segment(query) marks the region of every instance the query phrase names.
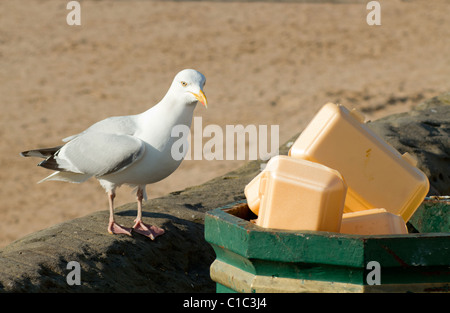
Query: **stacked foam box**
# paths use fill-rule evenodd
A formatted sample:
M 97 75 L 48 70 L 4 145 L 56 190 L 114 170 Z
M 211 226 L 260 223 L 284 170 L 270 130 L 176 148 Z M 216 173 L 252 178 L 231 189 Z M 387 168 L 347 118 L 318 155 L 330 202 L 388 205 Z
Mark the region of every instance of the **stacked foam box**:
M 300 159 L 296 159 L 286 156 L 276 156 L 269 161 L 265 170 L 253 180 L 246 189 L 250 206 L 255 212 L 259 212 L 259 217 L 256 222 L 259 226 L 270 228 L 278 228 L 294 230 L 300 229 L 307 230 L 321 230 L 335 232 L 339 231 L 347 187 L 339 172 L 320 164 Z
M 355 110 L 349 110 L 341 105 L 327 103 L 317 114 L 294 143 L 289 152 L 289 156 L 276 156 L 268 162 L 266 169 L 251 181 L 244 190 L 249 208 L 258 216 L 256 224 L 263 227 L 297 230 L 309 230 L 330 231 L 357 234 L 406 234 L 406 223 L 425 198 L 429 188 L 427 176 L 416 167 L 416 161 L 407 153 L 402 155 L 368 128 L 362 115 Z

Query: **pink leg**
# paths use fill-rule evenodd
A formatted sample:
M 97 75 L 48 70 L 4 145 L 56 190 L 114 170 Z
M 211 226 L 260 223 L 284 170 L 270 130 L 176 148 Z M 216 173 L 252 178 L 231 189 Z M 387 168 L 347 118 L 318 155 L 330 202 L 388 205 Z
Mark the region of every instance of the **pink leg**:
M 110 215 L 108 228 L 108 232 L 111 234 L 125 234 L 132 237 L 131 230 L 132 229 L 124 227 L 118 224 L 114 221 L 114 213 L 113 211 L 114 207 L 113 203 L 115 196 L 115 192 L 111 190 L 108 194 L 109 203 Z
M 137 216 L 135 220 L 135 224 L 133 227 L 133 231 L 134 231 L 147 237 L 153 240 L 157 237 L 161 235 L 165 232 L 163 229 L 153 225 L 148 225 L 142 222 L 142 205 L 143 193 L 143 189 L 139 188 L 138 188 L 137 193 L 137 199 L 138 211 Z

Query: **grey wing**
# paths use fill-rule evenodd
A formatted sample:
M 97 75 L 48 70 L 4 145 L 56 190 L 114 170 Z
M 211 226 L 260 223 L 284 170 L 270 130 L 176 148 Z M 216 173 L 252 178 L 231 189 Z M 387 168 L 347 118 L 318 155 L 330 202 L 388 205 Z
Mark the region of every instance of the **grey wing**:
M 90 132 L 98 132 L 118 134 L 129 135 L 133 135 L 136 130 L 135 116 L 131 115 L 132 116 L 119 116 L 107 118 L 96 123 L 91 126 L 84 131 L 78 134 L 67 137 L 61 140 L 64 142 L 68 142 L 80 136 Z
M 42 166 L 51 169 L 61 171 L 67 171 L 75 173 L 89 174 L 93 176 L 101 176 L 123 170 L 131 165 L 141 158 L 145 152 L 145 145 L 140 139 L 127 135 L 121 135 L 97 132 L 88 132 L 80 135 L 66 144 L 53 156 L 40 164 Z

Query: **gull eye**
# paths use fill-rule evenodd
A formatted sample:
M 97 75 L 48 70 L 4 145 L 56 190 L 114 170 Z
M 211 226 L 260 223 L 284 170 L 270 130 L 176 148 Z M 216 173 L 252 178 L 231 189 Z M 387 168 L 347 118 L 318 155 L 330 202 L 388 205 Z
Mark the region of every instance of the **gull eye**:
M 188 86 L 186 85 L 188 84 L 184 81 L 181 81 L 181 85 L 184 87 Z

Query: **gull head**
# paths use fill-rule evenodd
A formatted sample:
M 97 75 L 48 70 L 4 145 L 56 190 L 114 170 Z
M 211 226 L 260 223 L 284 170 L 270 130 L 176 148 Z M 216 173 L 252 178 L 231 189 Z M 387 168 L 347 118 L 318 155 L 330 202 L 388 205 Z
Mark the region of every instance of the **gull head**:
M 206 80 L 205 76 L 199 72 L 195 70 L 191 69 L 185 69 L 178 73 L 175 77 L 169 90 L 169 92 L 176 96 L 181 98 L 183 102 L 190 105 L 194 105 L 200 102 L 207 108 L 207 100 L 203 90 Z

